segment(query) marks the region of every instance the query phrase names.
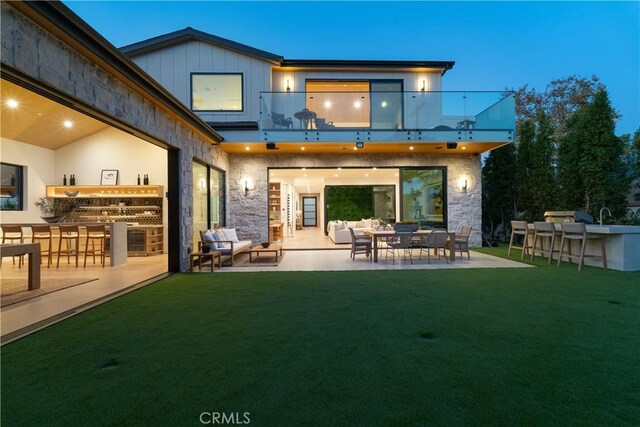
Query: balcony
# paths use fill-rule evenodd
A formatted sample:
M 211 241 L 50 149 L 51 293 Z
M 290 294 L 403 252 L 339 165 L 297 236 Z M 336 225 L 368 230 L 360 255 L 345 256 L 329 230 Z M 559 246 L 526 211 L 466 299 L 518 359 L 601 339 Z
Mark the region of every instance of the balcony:
M 513 92 L 422 92 L 261 92 L 260 123 L 261 140 L 268 142 L 297 143 L 319 142 L 328 143 L 390 143 L 433 144 L 450 148 L 458 142 L 472 146 L 483 147 L 467 152 L 481 152 L 513 141 L 515 122 L 515 101 Z

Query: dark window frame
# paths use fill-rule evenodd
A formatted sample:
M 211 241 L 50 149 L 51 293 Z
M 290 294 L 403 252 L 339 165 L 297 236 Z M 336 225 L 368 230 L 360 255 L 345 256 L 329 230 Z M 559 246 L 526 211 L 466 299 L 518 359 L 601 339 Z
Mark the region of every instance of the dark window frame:
M 399 167 L 399 193 L 400 201 L 399 206 L 400 210 L 399 221 L 404 221 L 404 204 L 402 200 L 404 193 L 403 171 L 410 170 L 440 170 L 442 173 L 442 192 L 443 228 L 448 228 L 448 204 L 447 181 L 447 166 L 424 166 L 422 167 L 418 166 L 416 167 Z
M 191 72 L 190 75 L 190 109 L 194 112 L 211 112 L 234 113 L 241 113 L 245 112 L 245 101 L 244 78 L 244 73 L 240 72 Z M 238 110 L 206 110 L 194 109 L 193 100 L 193 76 L 197 75 L 240 75 L 241 102 L 241 108 Z
M 226 227 L 226 212 L 227 208 L 226 191 L 226 171 L 210 164 L 200 159 L 194 157 L 191 161 L 207 168 L 206 169 L 207 207 L 207 228 L 212 229 L 211 216 L 211 188 L 210 186 L 212 171 L 216 171 L 219 175 L 221 181 L 220 194 L 220 200 L 222 201 L 219 214 L 220 220 L 218 227 Z
M 4 162 L 0 162 L 0 167 L 5 166 L 16 168 L 16 172 L 14 178 L 14 182 L 13 184 L 16 189 L 15 193 L 17 194 L 17 203 L 15 207 L 9 209 L 4 207 L 4 203 L 0 204 L 0 210 L 7 212 L 16 212 L 25 210 L 24 189 L 25 185 L 24 180 L 25 173 L 24 175 L 25 166 Z

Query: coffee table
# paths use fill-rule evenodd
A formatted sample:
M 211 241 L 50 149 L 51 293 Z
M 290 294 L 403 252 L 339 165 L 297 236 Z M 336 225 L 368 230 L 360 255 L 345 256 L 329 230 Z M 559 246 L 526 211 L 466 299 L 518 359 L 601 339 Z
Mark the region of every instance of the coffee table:
M 276 259 L 276 264 L 278 261 L 278 257 L 282 255 L 282 243 L 271 243 L 266 249 L 262 245 L 258 245 L 252 248 L 249 252 L 250 262 L 253 260 L 252 255 L 255 254 L 257 258 L 261 254 L 274 254 Z

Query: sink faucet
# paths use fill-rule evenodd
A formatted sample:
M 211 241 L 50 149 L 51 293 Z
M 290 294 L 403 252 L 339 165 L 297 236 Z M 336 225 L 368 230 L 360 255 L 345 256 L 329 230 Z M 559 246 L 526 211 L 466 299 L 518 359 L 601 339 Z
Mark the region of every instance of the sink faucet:
M 606 209 L 607 214 L 608 212 L 609 217 L 611 217 L 611 213 L 609 209 L 606 207 L 602 207 L 600 211 L 600 216 L 599 223 L 602 228 L 603 224 L 603 213 Z

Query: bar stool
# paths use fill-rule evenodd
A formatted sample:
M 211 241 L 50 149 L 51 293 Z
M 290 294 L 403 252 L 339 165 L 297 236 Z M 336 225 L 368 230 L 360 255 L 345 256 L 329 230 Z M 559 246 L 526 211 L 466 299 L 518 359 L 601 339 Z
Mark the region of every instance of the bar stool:
M 534 231 L 528 225 L 526 221 L 521 221 L 511 220 L 511 229 L 512 229 L 509 246 L 508 253 L 509 257 L 512 249 L 517 249 L 521 250 L 521 259 L 523 259 L 525 253 L 529 254 L 528 250 L 533 247 L 529 243 L 529 237 L 534 235 Z M 516 236 L 523 236 L 522 246 L 516 246 Z
M 46 252 L 46 254 L 48 261 L 47 268 L 50 268 L 52 255 L 53 255 L 52 246 L 52 238 L 51 227 L 47 224 L 35 224 L 31 225 L 32 233 L 32 242 L 35 243 L 37 242 L 40 243 L 41 249 L 41 263 L 43 258 Z M 40 242 L 48 242 L 48 249 L 44 249 L 44 245 Z
M 563 256 L 567 257 L 570 264 L 572 259 L 579 258 L 578 271 L 581 271 L 584 264 L 584 257 L 598 257 L 597 255 L 586 255 L 586 244 L 588 240 L 600 240 L 601 244 L 601 255 L 599 256 L 602 259 L 603 267 L 606 271 L 607 267 L 607 263 L 605 243 L 603 238 L 599 236 L 587 236 L 586 227 L 584 223 L 561 223 L 562 235 L 560 247 L 560 252 L 557 265 L 559 267 Z M 571 248 L 571 241 L 576 241 L 580 242 L 580 252 L 576 255 L 572 255 Z M 568 254 L 564 252 L 565 241 L 568 241 Z
M 88 255 L 91 254 L 93 258 L 93 262 L 95 265 L 95 260 L 96 254 L 102 258 L 102 267 L 105 267 L 106 249 L 106 227 L 103 225 L 87 225 L 86 228 L 87 235 L 84 256 L 84 267 L 86 267 L 87 259 Z M 98 248 L 94 247 L 97 241 Z M 91 244 L 91 249 L 89 249 L 89 244 Z
M 24 241 L 22 229 L 21 225 L 1 225 L 3 235 L 2 238 L 2 243 L 12 243 L 16 242 L 23 243 Z M 24 255 L 18 255 L 18 265 L 20 269 L 24 261 Z M 13 265 L 15 265 L 16 256 L 12 256 Z M 2 257 L 0 257 L 0 268 L 2 264 Z
M 550 222 L 534 222 L 534 236 L 531 257 L 532 261 L 537 251 L 543 256 L 548 255 L 548 263 L 550 265 L 553 253 L 559 251 L 554 250 L 556 233 L 555 228 L 555 224 Z M 544 240 L 549 239 L 549 250 L 544 250 Z M 540 249 L 537 248 L 538 239 L 540 239 Z
M 61 225 L 59 227 L 60 236 L 59 241 L 57 263 L 56 268 L 59 268 L 60 258 L 63 254 L 67 255 L 67 263 L 70 264 L 70 255 L 75 255 L 76 267 L 78 269 L 79 247 L 80 238 L 78 225 Z M 62 251 L 62 244 L 63 240 L 65 241 L 66 249 Z M 70 250 L 70 243 L 72 247 Z

